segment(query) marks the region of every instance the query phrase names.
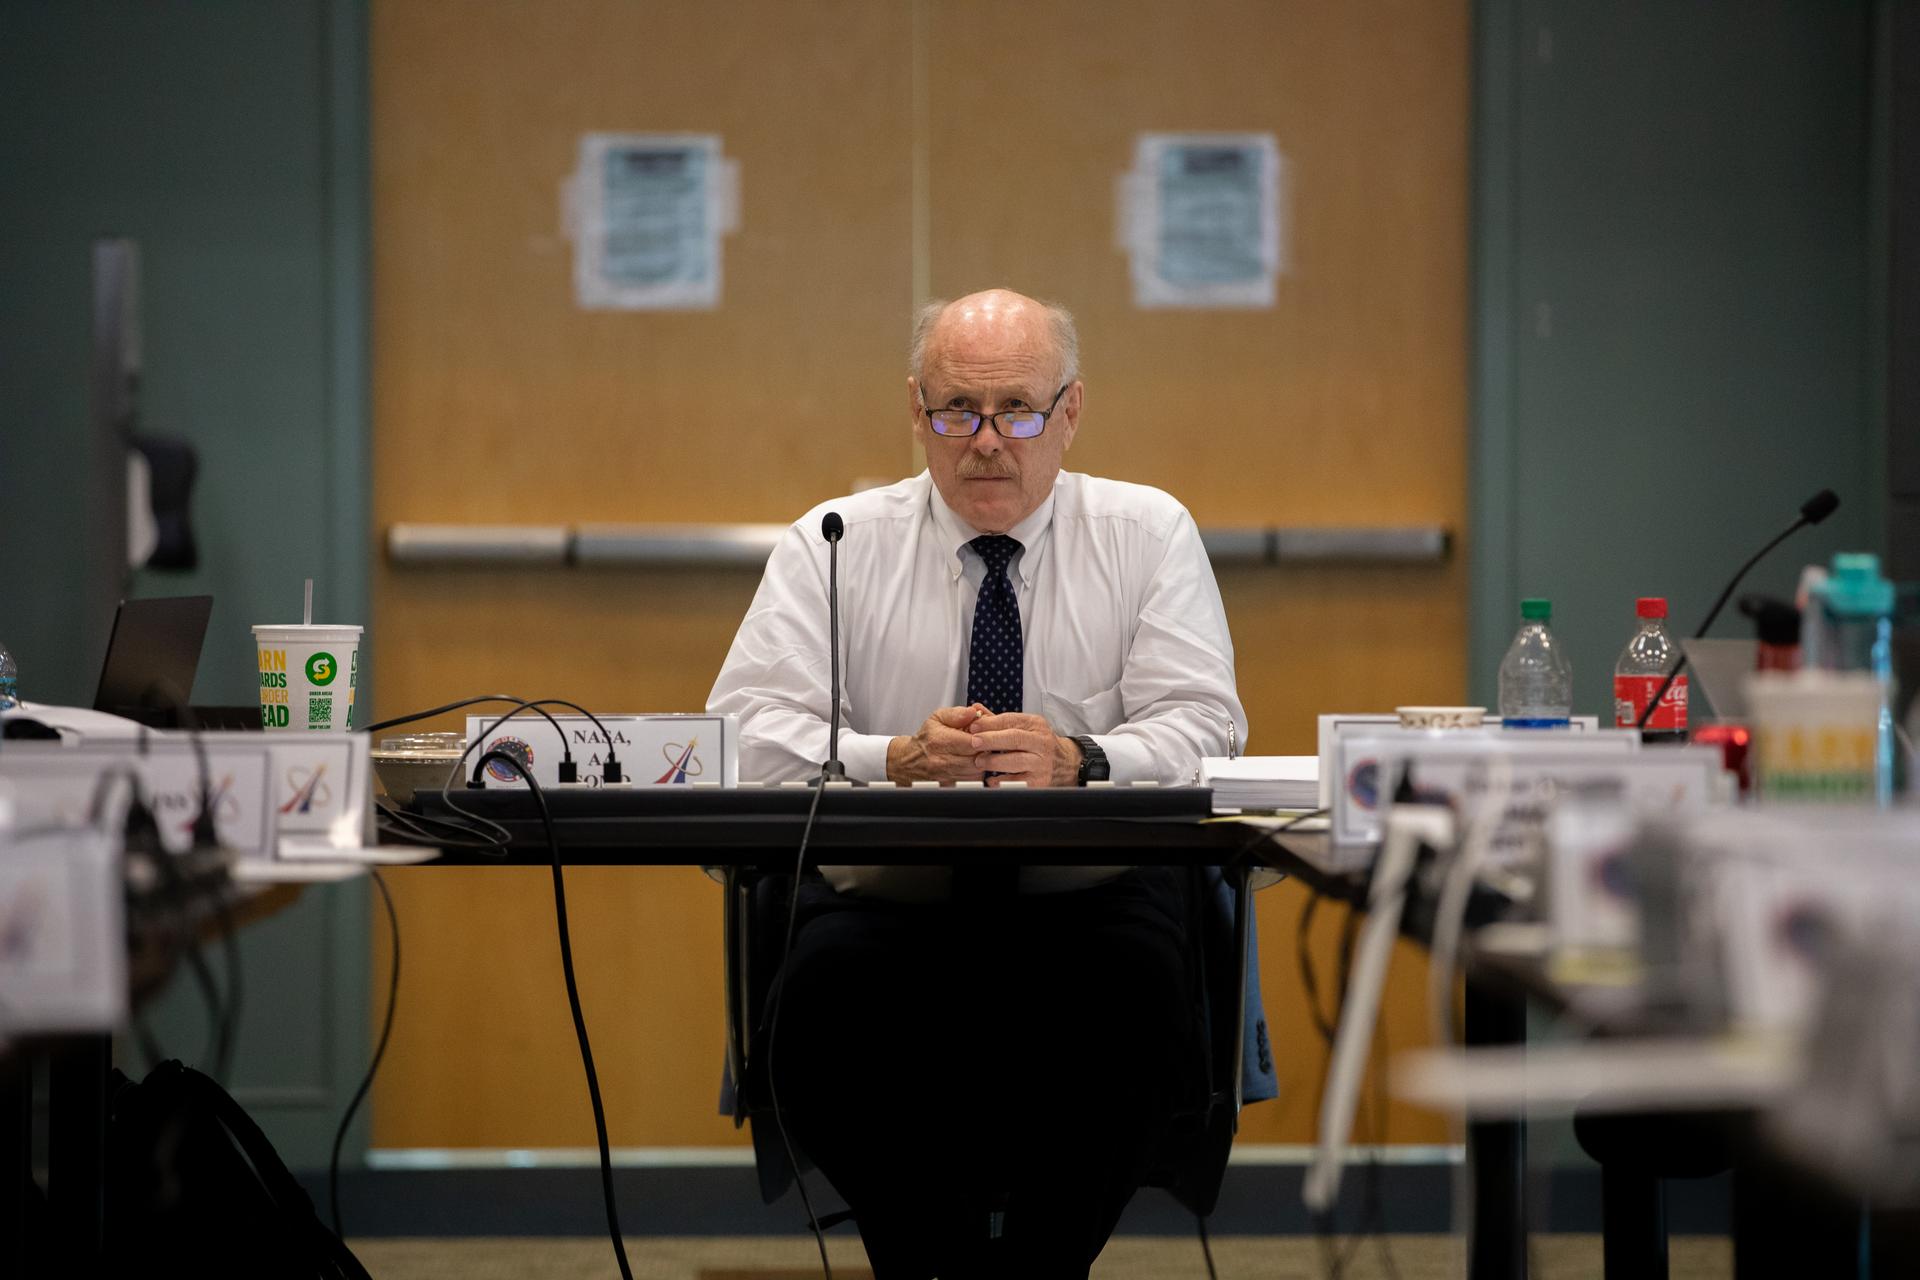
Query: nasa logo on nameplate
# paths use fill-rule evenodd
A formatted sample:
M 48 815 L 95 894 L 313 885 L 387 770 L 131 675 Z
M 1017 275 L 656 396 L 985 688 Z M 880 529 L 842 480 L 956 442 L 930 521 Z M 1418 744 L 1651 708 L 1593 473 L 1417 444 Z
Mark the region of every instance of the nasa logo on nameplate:
M 578 715 L 555 715 L 553 724 L 536 713 L 522 713 L 496 725 L 496 716 L 468 716 L 467 741 L 476 742 L 486 733 L 484 745 L 475 749 L 469 763 L 496 749 L 512 755 L 525 765 L 542 786 L 559 785 L 558 768 L 564 747 L 554 728 L 556 722 L 579 770 L 579 782 L 590 787 L 601 786 L 609 734 L 624 777 L 635 786 L 668 786 L 712 783 L 730 787 L 737 784 L 738 725 L 736 717 L 698 714 L 599 715 L 598 720 Z M 517 771 L 497 759 L 482 767 L 481 778 L 486 787 L 516 788 L 526 785 Z

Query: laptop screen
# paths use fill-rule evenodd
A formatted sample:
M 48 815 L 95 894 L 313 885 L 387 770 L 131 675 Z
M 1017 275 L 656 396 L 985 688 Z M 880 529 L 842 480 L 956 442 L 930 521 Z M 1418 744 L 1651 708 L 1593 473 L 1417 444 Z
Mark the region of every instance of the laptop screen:
M 115 619 L 94 704 L 94 709 L 124 713 L 138 709 L 174 709 L 189 703 L 212 606 L 212 596 L 122 600 Z

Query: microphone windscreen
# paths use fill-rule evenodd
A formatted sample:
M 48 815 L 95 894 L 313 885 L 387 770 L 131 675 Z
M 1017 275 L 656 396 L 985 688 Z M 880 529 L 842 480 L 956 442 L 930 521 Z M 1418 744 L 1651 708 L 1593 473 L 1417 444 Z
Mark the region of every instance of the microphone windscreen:
M 836 512 L 827 512 L 823 518 L 821 528 L 823 537 L 829 542 L 837 542 L 844 535 L 844 524 L 840 515 Z
M 1809 524 L 1818 524 L 1833 513 L 1839 505 L 1839 499 L 1832 489 L 1824 489 L 1803 503 L 1800 509 L 1801 516 Z

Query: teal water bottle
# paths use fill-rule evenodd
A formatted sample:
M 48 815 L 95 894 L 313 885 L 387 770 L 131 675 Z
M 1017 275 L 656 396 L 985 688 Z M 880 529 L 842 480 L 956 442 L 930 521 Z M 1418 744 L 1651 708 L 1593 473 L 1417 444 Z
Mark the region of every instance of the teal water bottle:
M 1825 626 L 1819 661 L 1822 666 L 1836 671 L 1869 673 L 1881 682 L 1881 696 L 1875 755 L 1876 795 L 1881 806 L 1890 804 L 1894 793 L 1895 741 L 1893 711 L 1892 623 L 1895 604 L 1895 586 L 1881 574 L 1878 557 L 1870 553 L 1837 553 L 1819 598 Z

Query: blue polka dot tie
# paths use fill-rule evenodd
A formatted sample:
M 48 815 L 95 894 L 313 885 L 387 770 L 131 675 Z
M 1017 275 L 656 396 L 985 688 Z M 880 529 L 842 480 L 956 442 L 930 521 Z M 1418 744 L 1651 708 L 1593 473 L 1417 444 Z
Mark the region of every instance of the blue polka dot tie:
M 1023 711 L 1023 643 L 1019 608 L 1007 571 L 1011 558 L 1023 548 L 1017 540 L 1005 535 L 982 535 L 969 542 L 987 568 L 978 593 L 972 626 L 967 701 L 984 705 L 996 714 Z
M 1018 603 L 1006 570 L 1022 544 L 1006 535 L 982 535 L 969 544 L 981 558 L 987 570 L 977 596 L 971 636 L 967 702 L 984 704 L 994 714 L 1023 711 L 1023 639 Z M 1005 900 L 1018 888 L 1019 866 L 1009 863 L 956 866 L 953 871 L 953 895 L 957 902 L 980 904 Z

